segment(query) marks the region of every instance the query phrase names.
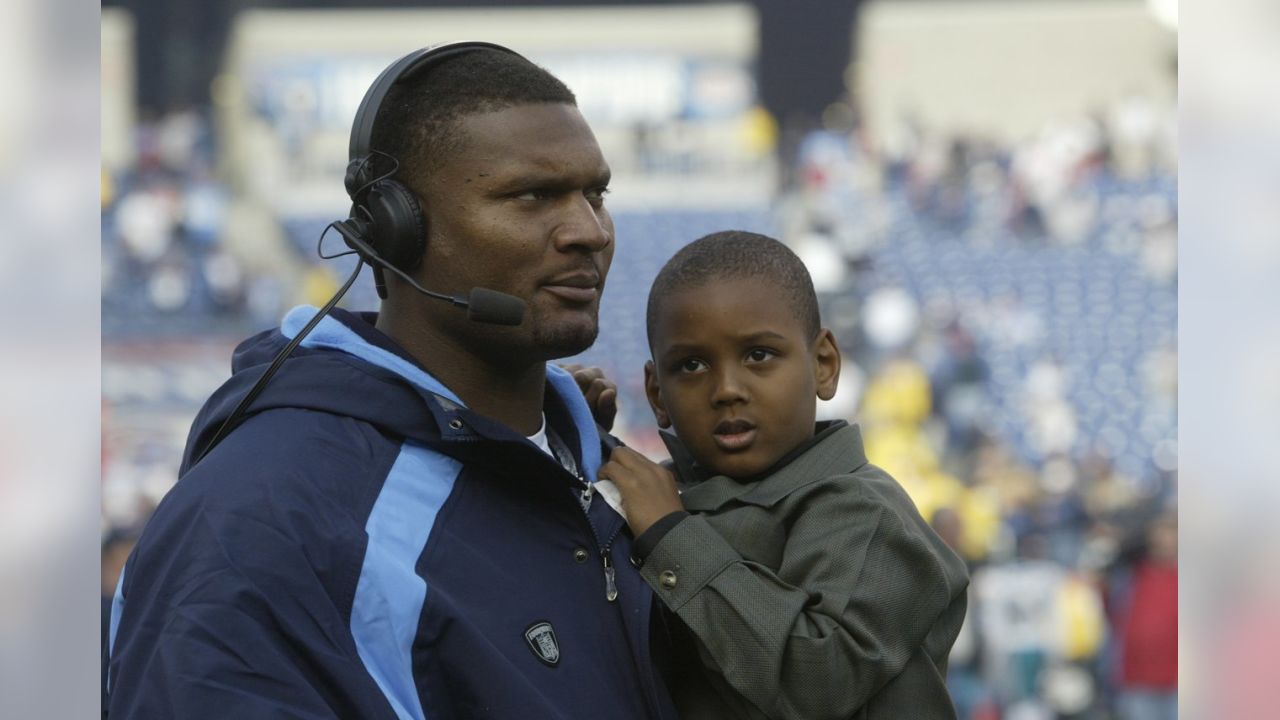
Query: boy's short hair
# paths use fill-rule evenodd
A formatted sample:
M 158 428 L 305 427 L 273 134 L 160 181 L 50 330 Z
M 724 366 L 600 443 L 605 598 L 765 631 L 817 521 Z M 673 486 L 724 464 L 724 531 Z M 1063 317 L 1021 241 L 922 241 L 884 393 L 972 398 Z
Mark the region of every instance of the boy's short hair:
M 549 103 L 576 105 L 576 97 L 566 85 L 548 71 L 524 58 L 502 51 L 480 49 L 446 59 L 428 69 L 423 76 L 392 86 L 380 107 L 371 138 L 371 148 L 391 156 L 399 163 L 396 178 L 414 188 L 422 188 L 427 176 L 463 144 L 465 139 L 457 122 L 465 116 L 498 111 L 519 105 Z M 378 172 L 389 172 L 391 168 L 378 165 Z
M 816 337 L 820 329 L 820 314 L 816 295 L 809 272 L 798 256 L 783 243 L 766 235 L 745 231 L 731 230 L 712 233 L 694 241 L 677 252 L 660 270 L 652 285 L 647 304 L 646 325 L 649 344 L 652 350 L 657 316 L 664 298 L 674 293 L 718 279 L 760 279 L 774 283 L 784 291 L 793 312 L 810 337 Z

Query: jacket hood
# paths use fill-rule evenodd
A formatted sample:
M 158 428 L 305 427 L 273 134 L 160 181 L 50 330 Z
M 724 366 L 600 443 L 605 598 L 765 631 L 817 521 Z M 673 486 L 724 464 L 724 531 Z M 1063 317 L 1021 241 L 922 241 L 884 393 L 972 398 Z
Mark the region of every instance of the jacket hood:
M 446 427 L 459 412 L 467 412 L 463 401 L 373 326 L 376 313 L 354 313 L 334 308 L 296 347 L 236 423 L 272 409 L 287 408 L 311 410 L 349 417 L 370 424 L 391 435 L 429 444 L 452 432 Z M 195 419 L 187 443 L 180 474 L 184 474 L 281 351 L 314 316 L 317 308 L 299 305 L 286 315 L 280 327 L 256 334 L 238 345 L 232 358 L 232 377 L 210 397 Z M 556 397 L 569 415 L 582 443 L 584 475 L 592 480 L 600 463 L 600 446 L 594 420 L 571 375 L 554 365 L 547 365 L 548 397 Z

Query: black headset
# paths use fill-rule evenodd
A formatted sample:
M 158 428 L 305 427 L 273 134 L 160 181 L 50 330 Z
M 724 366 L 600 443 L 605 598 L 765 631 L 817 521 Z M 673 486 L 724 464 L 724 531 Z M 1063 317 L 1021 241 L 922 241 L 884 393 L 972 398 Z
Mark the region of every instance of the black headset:
M 344 178 L 344 185 L 353 202 L 349 218 L 337 226 L 347 243 L 373 266 L 376 288 L 380 298 L 386 298 L 386 289 L 380 260 L 406 273 L 413 271 L 421 263 L 425 250 L 427 231 L 427 222 L 417 197 L 406 185 L 390 177 L 398 166 L 398 160 L 371 148 L 375 121 L 388 92 L 398 83 L 411 81 L 448 59 L 479 50 L 498 51 L 524 58 L 513 50 L 493 43 L 474 41 L 463 41 L 433 45 L 410 53 L 386 68 L 367 91 L 357 111 L 350 136 L 349 161 Z M 375 155 L 390 159 L 394 167 L 379 174 L 375 172 Z M 371 250 L 375 257 L 367 257 Z

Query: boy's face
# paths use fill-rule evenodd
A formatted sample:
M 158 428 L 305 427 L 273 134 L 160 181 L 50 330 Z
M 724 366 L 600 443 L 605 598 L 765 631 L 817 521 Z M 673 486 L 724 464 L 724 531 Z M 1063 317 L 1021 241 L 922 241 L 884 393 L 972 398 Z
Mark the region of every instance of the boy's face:
M 807 335 L 788 295 L 775 283 L 759 279 L 724 278 L 673 293 L 661 301 L 655 321 L 651 361 L 645 365 L 646 392 L 660 427 L 672 427 L 696 461 L 714 473 L 741 479 L 762 472 L 813 435 L 817 398 L 829 399 L 835 394 L 841 357 L 829 330 L 823 329 L 815 339 Z

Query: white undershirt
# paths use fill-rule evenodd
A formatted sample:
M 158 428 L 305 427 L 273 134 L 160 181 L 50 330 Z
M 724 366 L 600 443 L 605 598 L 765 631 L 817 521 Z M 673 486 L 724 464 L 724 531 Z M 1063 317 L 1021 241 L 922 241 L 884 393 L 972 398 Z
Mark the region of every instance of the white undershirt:
M 620 494 L 611 481 L 607 480 L 600 480 L 594 483 L 594 488 L 617 513 L 623 514 Z M 549 444 L 547 436 L 547 427 L 544 413 L 540 427 L 534 435 L 526 436 L 529 441 L 553 459 L 559 461 Z
M 551 449 L 547 438 L 545 414 L 543 414 L 541 420 L 540 428 L 533 436 L 527 436 L 528 440 L 548 455 L 555 459 L 555 455 Z

